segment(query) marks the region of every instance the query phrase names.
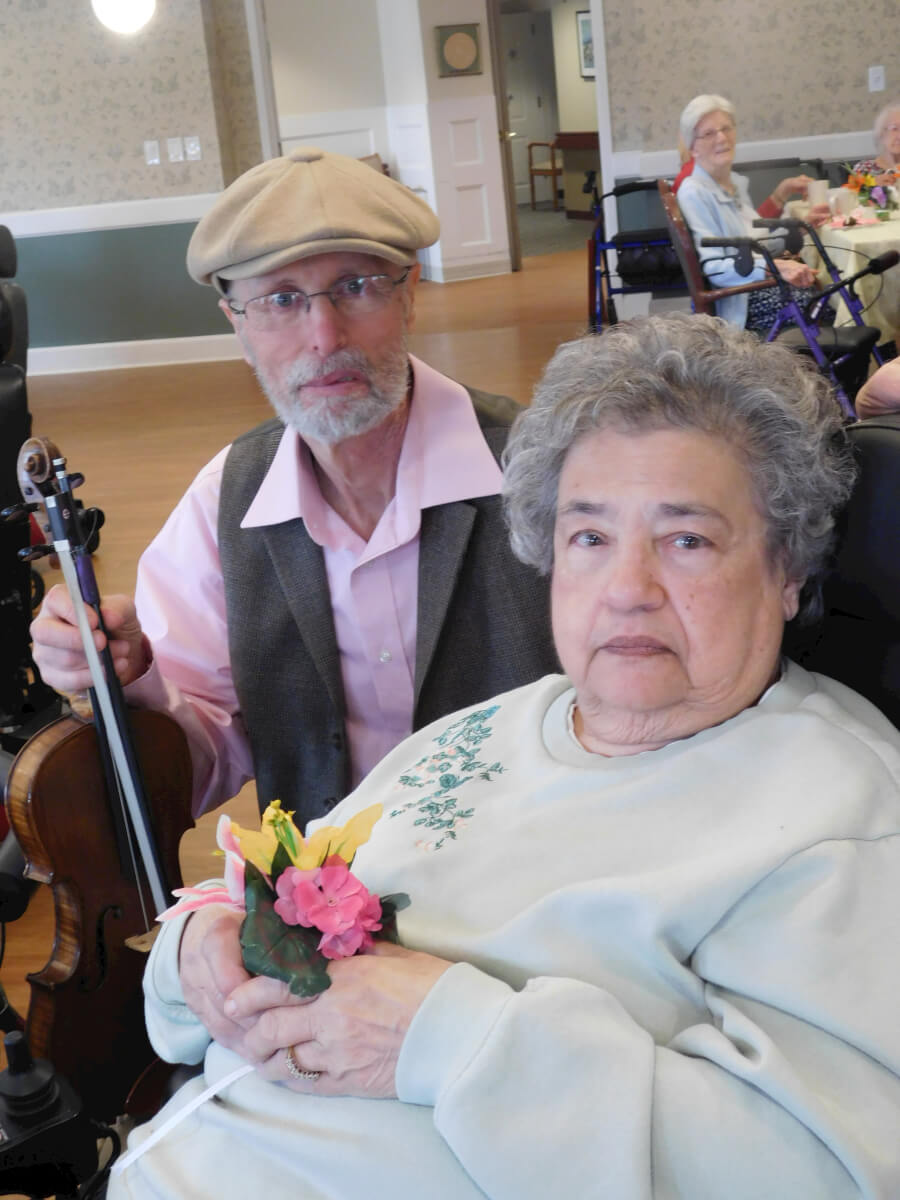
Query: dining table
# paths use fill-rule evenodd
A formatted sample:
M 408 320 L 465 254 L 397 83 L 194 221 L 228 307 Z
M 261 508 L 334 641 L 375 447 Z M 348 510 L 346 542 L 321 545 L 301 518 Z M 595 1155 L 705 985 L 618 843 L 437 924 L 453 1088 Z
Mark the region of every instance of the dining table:
M 870 260 L 889 250 L 900 250 L 900 210 L 894 209 L 887 219 L 880 219 L 871 224 L 836 225 L 830 220 L 818 228 L 818 235 L 827 253 L 843 278 L 864 269 Z M 867 324 L 881 329 L 879 344 L 900 338 L 900 263 L 878 274 L 864 276 L 853 285 L 865 308 L 863 318 Z M 817 271 L 819 283 L 827 287 L 832 281 L 814 245 L 807 239 L 803 254 L 804 260 Z M 838 325 L 849 323 L 851 319 L 839 295 L 835 300 Z M 791 214 L 803 219 L 805 215 L 796 204 Z

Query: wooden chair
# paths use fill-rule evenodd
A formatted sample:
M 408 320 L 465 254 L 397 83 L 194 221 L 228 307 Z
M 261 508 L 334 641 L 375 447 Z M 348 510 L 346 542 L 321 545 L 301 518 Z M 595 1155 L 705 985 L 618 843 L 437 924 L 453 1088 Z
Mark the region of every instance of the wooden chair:
M 381 159 L 380 155 L 376 153 L 363 156 L 359 156 L 358 160 L 373 168 L 374 170 L 387 176 L 390 176 L 390 170 L 388 164 Z
M 853 401 L 868 373 L 868 360 L 881 333 L 874 327 L 856 324 L 828 327 L 827 336 L 820 344 L 818 322 L 806 320 L 807 327 L 803 328 L 797 303 L 782 292 L 783 307 L 765 340 L 776 340 L 794 351 L 812 357 L 832 384 L 837 398 L 849 419 L 855 417 Z M 672 241 L 683 269 L 695 311 L 715 316 L 715 302 L 727 296 L 775 287 L 781 288 L 780 280 L 776 279 L 774 263 L 769 263 L 771 276 L 766 279 L 726 288 L 710 288 L 702 272 L 702 266 L 692 235 L 683 218 L 676 198 L 666 180 L 658 179 L 658 187 Z M 783 325 L 786 317 L 796 320 L 797 326 Z M 761 253 L 771 259 L 762 245 Z
M 535 177 L 547 177 L 551 179 L 553 206 L 554 211 L 558 211 L 558 188 L 557 177 L 561 179 L 563 172 L 562 156 L 556 141 L 551 142 L 529 142 L 527 146 L 528 157 L 529 180 L 532 211 L 536 208 L 535 193 Z M 533 150 L 540 147 L 549 150 L 549 159 L 535 163 L 533 159 Z
M 700 259 L 691 233 L 684 220 L 676 198 L 668 181 L 659 178 L 657 185 L 671 239 L 683 271 L 694 307 L 697 312 L 714 316 L 716 301 L 731 295 L 777 287 L 775 279 L 761 280 L 726 288 L 710 288 L 703 274 Z

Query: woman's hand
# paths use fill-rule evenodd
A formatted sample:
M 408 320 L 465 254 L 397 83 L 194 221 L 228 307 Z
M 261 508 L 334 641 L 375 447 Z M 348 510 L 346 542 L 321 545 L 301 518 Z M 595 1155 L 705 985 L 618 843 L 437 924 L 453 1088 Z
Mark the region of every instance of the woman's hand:
M 863 386 L 857 395 L 855 402 L 856 411 L 859 419 L 900 411 L 900 358 L 895 358 L 878 369 Z
M 789 259 L 776 259 L 775 264 L 777 271 L 785 281 L 794 286 L 803 288 L 812 286 L 816 280 L 816 273 L 804 263 Z
M 785 178 L 776 187 L 772 193 L 772 199 L 782 208 L 792 196 L 796 194 L 806 197 L 808 186 L 814 180 L 805 173 L 797 176 Z
M 179 952 L 179 973 L 185 1002 L 217 1042 L 245 1058 L 256 1061 L 245 1045 L 246 1036 L 267 1009 L 309 1002 L 292 996 L 286 984 L 269 977 L 251 977 L 243 966 L 239 937 L 244 914 L 225 905 L 208 905 L 192 914 L 185 925 Z M 237 990 L 249 990 L 249 997 L 240 1016 L 236 1017 L 226 1011 L 226 1001 Z
M 435 983 L 451 962 L 380 941 L 373 952 L 331 962 L 328 968 L 332 986 L 308 1003 L 260 1010 L 256 979 L 234 990 L 224 1008 L 230 1020 L 243 1028 L 250 1021 L 243 1038 L 243 1056 L 258 1063 L 261 1075 L 297 1090 L 316 1094 L 382 1098 L 396 1097 L 395 1070 L 403 1040 L 415 1014 Z M 293 1047 L 296 1065 L 302 1070 L 322 1072 L 316 1081 L 295 1081 L 286 1067 L 285 1047 Z

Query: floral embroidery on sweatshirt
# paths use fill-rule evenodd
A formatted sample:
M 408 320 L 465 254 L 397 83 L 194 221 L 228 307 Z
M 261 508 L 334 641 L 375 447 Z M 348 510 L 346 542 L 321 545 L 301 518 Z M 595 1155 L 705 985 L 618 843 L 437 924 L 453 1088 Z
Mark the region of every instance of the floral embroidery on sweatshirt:
M 416 808 L 419 814 L 413 825 L 432 831 L 433 837 L 420 839 L 416 844 L 419 849 L 439 850 L 448 839 L 454 840 L 473 816 L 474 808 L 460 808 L 455 792 L 475 779 L 490 782 L 505 769 L 499 762 L 489 763 L 482 758 L 483 744 L 492 736 L 493 729 L 488 723 L 501 706 L 496 705 L 471 713 L 450 725 L 433 740 L 438 749 L 418 760 L 409 771 L 399 777 L 399 786 L 426 792 L 387 813 L 392 819 Z

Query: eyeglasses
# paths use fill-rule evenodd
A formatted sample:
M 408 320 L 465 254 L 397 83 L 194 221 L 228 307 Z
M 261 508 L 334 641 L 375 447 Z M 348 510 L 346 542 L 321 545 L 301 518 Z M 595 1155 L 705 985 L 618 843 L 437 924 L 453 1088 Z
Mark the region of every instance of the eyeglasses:
M 720 134 L 724 134 L 727 137 L 731 137 L 736 131 L 735 125 L 730 123 L 715 129 L 709 130 L 701 134 L 697 134 L 694 140 L 703 142 L 710 141 Z
M 329 289 L 310 294 L 296 289 L 285 289 L 248 300 L 242 306 L 231 300 L 226 301 L 231 312 L 246 319 L 251 328 L 271 330 L 286 327 L 310 312 L 312 298 L 325 295 L 339 313 L 350 318 L 370 314 L 384 307 L 397 287 L 405 282 L 411 269 L 410 265 L 396 278 L 387 274 L 361 276 L 339 280 Z

